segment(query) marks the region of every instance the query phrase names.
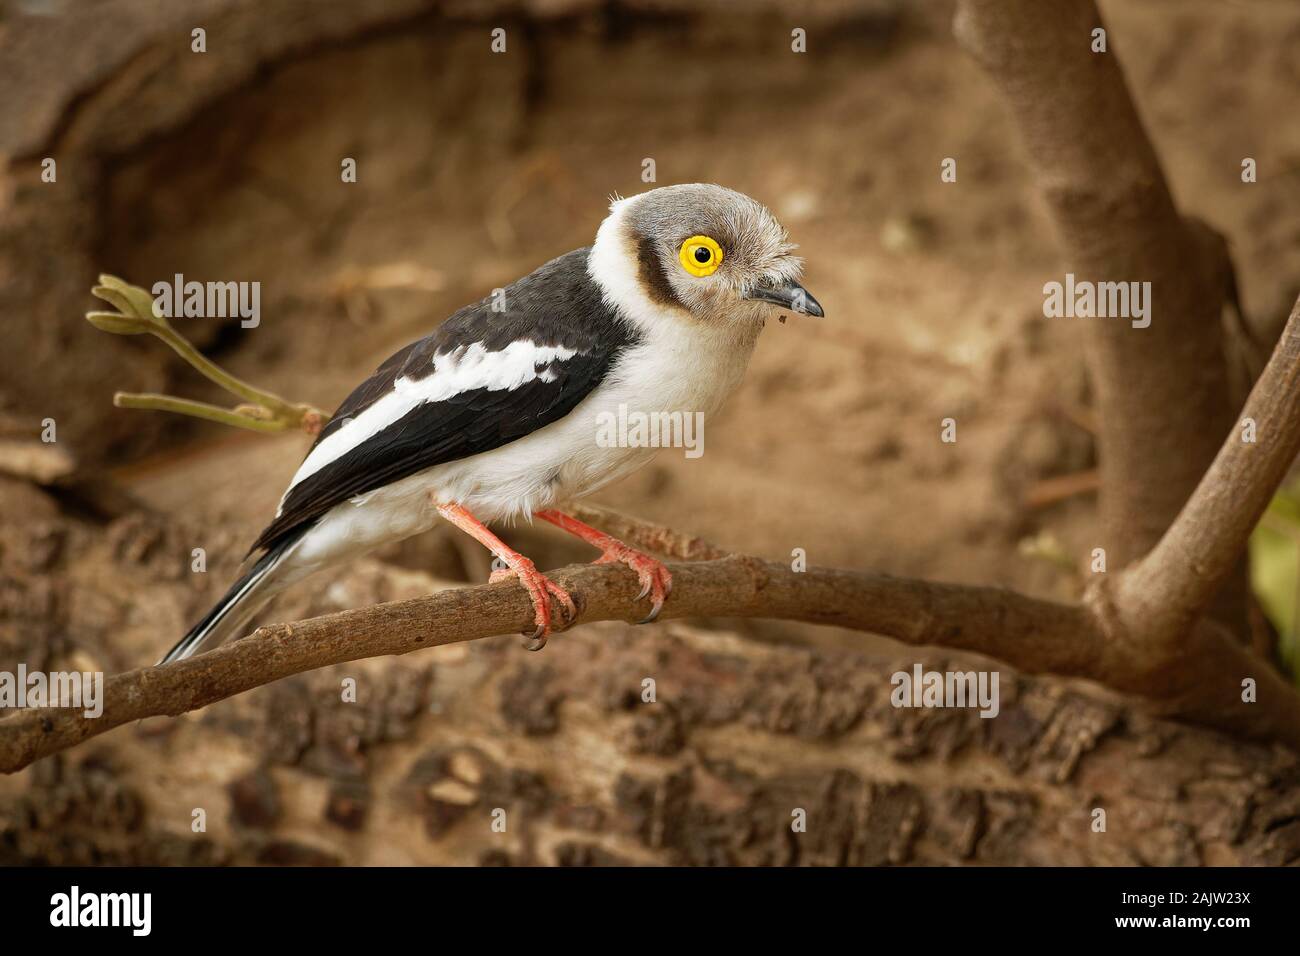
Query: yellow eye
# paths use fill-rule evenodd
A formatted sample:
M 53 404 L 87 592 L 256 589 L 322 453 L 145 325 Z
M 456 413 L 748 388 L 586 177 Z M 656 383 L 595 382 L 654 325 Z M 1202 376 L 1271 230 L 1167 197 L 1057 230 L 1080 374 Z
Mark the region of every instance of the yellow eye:
M 723 250 L 716 241 L 707 236 L 698 235 L 685 240 L 680 249 L 679 258 L 684 270 L 697 277 L 705 277 L 714 273 L 723 260 Z

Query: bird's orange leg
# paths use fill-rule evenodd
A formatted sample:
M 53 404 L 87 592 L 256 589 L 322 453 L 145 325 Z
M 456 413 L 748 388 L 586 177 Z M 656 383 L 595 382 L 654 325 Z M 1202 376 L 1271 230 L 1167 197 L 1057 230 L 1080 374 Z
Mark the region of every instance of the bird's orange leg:
M 437 509 L 440 515 L 486 547 L 508 567 L 504 574 L 514 574 L 528 591 L 533 604 L 536 627 L 525 646 L 530 650 L 539 650 L 544 647 L 551 630 L 552 600 L 559 602 L 566 624 L 576 618 L 577 610 L 571 596 L 562 588 L 541 574 L 530 559 L 510 548 L 463 506 L 453 504 L 438 504 Z M 498 580 L 501 575 L 493 573 L 492 580 Z
M 602 555 L 595 563 L 621 562 L 637 573 L 642 589 L 636 600 L 650 596 L 652 600 L 651 612 L 641 623 L 652 623 L 658 616 L 672 588 L 672 576 L 664 564 L 652 556 L 636 550 L 621 541 L 562 512 L 554 510 L 535 511 L 536 516 L 578 537 L 602 551 Z

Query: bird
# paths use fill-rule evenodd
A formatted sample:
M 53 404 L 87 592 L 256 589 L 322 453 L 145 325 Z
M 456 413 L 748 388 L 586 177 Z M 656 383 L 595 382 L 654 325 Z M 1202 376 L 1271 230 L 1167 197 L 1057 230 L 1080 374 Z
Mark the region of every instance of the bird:
M 695 183 L 657 187 L 626 198 L 615 195 L 591 245 L 557 257 L 506 287 L 449 315 L 433 332 L 394 353 L 345 399 L 319 433 L 281 498 L 276 514 L 253 543 L 237 581 L 158 663 L 182 660 L 240 634 L 269 600 L 308 576 L 448 521 L 487 548 L 495 557 L 492 581 L 515 577 L 530 595 L 535 619 L 524 646 L 537 651 L 546 644 L 557 611 L 566 625 L 578 616 L 572 597 L 489 529 L 492 523 L 542 519 L 601 550 L 597 563 L 622 563 L 635 571 L 651 610 L 642 623 L 655 620 L 671 592 L 672 576 L 663 563 L 561 510 L 562 505 L 593 493 L 647 463 L 656 448 L 595 440 L 600 420 L 622 407 L 651 413 L 715 413 L 740 382 L 767 318 L 781 310 L 823 317 L 822 305 L 800 284 L 802 262 L 777 218 L 754 198 L 719 185 Z

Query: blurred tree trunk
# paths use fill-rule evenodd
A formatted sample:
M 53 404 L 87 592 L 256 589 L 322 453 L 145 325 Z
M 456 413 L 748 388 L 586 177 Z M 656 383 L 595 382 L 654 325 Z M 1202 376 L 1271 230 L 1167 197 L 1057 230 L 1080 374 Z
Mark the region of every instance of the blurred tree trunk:
M 1106 28 L 1093 0 L 959 0 L 955 33 L 1003 91 L 1054 219 L 1065 256 L 1062 270 L 1088 282 L 1151 282 L 1150 327 L 1136 329 L 1124 318 L 1093 318 L 1080 323 L 1091 379 L 1096 391 L 1101 487 L 1101 525 L 1098 544 L 1106 549 L 1110 572 L 1148 553 L 1181 509 L 1234 424 L 1221 316 L 1231 267 L 1224 246 L 1205 225 L 1184 218 L 1175 206 L 1157 156 L 1138 115 L 1119 61 L 1124 37 L 1105 35 L 1105 52 L 1093 52 L 1094 30 Z M 1248 634 L 1245 563 L 1223 589 L 1210 613 L 1244 639 Z

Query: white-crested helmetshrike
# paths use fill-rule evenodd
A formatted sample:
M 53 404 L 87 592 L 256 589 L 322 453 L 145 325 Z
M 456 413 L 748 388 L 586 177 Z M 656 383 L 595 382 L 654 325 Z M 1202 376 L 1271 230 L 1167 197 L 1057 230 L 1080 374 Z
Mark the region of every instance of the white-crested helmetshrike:
M 455 312 L 433 332 L 392 355 L 341 404 L 292 478 L 274 518 L 249 550 L 259 555 L 217 604 L 163 659 L 177 660 L 239 633 L 270 598 L 311 573 L 431 528 L 440 515 L 475 538 L 505 563 L 498 575 L 515 576 L 531 595 L 536 620 L 529 647 L 541 648 L 550 630 L 553 603 L 569 618 L 576 613 L 570 596 L 489 530 L 487 523 L 535 515 L 602 549 L 601 561 L 622 561 L 638 573 L 653 621 L 671 589 L 671 577 L 662 563 L 556 509 L 564 502 L 589 494 L 646 463 L 656 449 L 596 441 L 602 418 L 630 408 L 647 413 L 711 414 L 738 385 L 766 319 L 777 308 L 821 316 L 821 305 L 798 283 L 801 267 L 782 227 L 765 207 L 744 195 L 715 185 L 668 186 L 614 201 L 591 246 L 558 257 L 493 296 Z

